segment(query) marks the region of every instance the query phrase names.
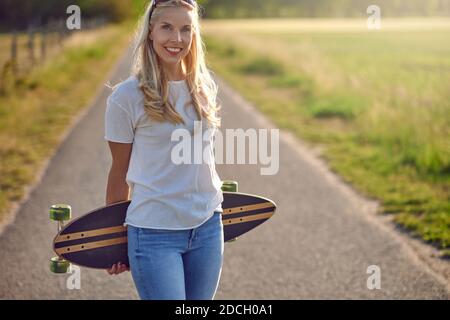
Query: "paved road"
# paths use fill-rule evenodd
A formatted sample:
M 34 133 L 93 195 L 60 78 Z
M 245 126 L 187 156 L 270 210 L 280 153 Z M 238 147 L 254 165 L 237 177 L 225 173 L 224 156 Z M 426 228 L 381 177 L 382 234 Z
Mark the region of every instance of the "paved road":
M 215 299 L 381 299 L 406 299 L 417 298 L 449 299 L 449 294 L 444 283 L 422 263 L 395 234 L 378 226 L 363 212 L 370 203 L 357 197 L 317 162 L 286 133 L 282 132 L 280 142 L 280 168 L 278 174 L 271 176 L 260 176 L 260 165 L 217 165 L 221 179 L 235 179 L 240 181 L 240 191 L 264 195 L 276 201 L 279 209 L 271 220 L 237 242 L 226 245 L 222 279 Z M 67 275 L 54 275 L 48 271 L 48 260 L 53 254 L 50 246 L 56 227 L 48 218 L 48 207 L 55 203 L 70 203 L 76 216 L 103 205 L 108 171 L 111 159 L 107 145 L 103 138 L 105 102 L 110 90 L 105 88 L 82 119 L 71 132 L 52 159 L 42 180 L 18 212 L 14 223 L 8 226 L 0 237 L 0 259 L 3 263 L 0 275 L 0 298 L 63 299 L 136 299 L 137 295 L 129 273 L 113 277 L 102 271 L 81 269 L 81 289 L 68 290 L 66 286 Z M 223 105 L 223 128 L 266 128 L 269 124 L 225 84 L 219 80 Z M 381 271 L 381 290 L 367 289 L 368 265 L 378 265 Z M 130 58 L 126 56 L 118 65 L 111 78 L 112 84 L 126 78 Z

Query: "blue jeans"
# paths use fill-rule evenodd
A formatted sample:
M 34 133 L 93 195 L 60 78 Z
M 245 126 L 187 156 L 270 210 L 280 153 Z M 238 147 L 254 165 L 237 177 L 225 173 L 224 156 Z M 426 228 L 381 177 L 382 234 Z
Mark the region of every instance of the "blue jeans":
M 213 300 L 219 281 L 222 267 L 224 246 L 222 217 L 220 212 L 214 212 L 213 216 L 197 228 L 184 230 L 172 230 L 139 228 L 128 225 L 128 253 L 131 272 L 136 288 L 141 299 L 160 300 Z

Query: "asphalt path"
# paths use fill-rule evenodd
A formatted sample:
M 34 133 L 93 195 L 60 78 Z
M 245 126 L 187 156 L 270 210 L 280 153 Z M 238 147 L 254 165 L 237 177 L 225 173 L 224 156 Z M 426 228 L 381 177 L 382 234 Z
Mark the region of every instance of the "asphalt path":
M 220 178 L 238 180 L 241 192 L 263 195 L 273 200 L 278 204 L 277 212 L 272 219 L 233 243 L 226 244 L 223 271 L 215 299 L 449 299 L 448 280 L 428 266 L 394 229 L 390 228 L 374 214 L 376 203 L 360 196 L 326 168 L 310 149 L 287 132 L 280 130 L 279 151 L 279 171 L 273 175 L 262 175 L 261 170 L 266 164 L 216 164 Z M 71 274 L 56 275 L 49 272 L 49 260 L 53 255 L 51 244 L 57 225 L 48 219 L 48 209 L 54 203 L 67 203 L 72 206 L 74 218 L 104 204 L 107 179 L 111 158 L 104 136 L 104 113 L 110 89 L 102 86 L 93 102 L 79 118 L 49 162 L 41 179 L 17 212 L 14 221 L 5 227 L 0 237 L 0 258 L 3 263 L 0 275 L 0 299 L 134 299 L 138 297 L 129 272 L 110 277 L 105 271 L 81 268 L 80 289 L 70 287 Z M 217 78 L 220 89 L 219 97 L 223 105 L 222 114 L 223 119 L 222 134 L 227 129 L 277 129 L 271 123 L 221 79 Z M 112 84 L 128 78 L 130 55 L 127 51 L 108 77 Z M 369 266 L 379 267 L 380 289 L 368 289 Z

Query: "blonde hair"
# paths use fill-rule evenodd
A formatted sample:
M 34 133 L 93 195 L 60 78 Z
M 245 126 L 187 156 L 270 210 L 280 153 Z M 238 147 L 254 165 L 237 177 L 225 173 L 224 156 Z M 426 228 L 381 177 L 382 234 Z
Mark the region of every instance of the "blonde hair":
M 181 123 L 185 124 L 184 120 L 171 104 L 168 98 L 168 77 L 158 64 L 158 60 L 149 37 L 151 27 L 161 14 L 163 7 L 187 6 L 182 0 L 171 0 L 160 3 L 154 8 L 150 21 L 149 16 L 154 0 L 147 5 L 144 15 L 140 19 L 136 34 L 133 55 L 132 73 L 136 76 L 139 82 L 139 87 L 142 91 L 144 96 L 144 108 L 147 115 L 153 120 L 160 122 L 168 121 L 177 124 Z M 206 65 L 205 58 L 205 47 L 200 35 L 199 14 L 199 7 L 194 0 L 192 28 L 192 43 L 189 52 L 183 60 L 187 71 L 186 81 L 193 101 L 185 105 L 193 104 L 197 117 L 201 120 L 203 115 L 211 126 L 220 127 L 221 119 L 217 117 L 217 112 L 222 108 L 216 100 L 218 89 Z

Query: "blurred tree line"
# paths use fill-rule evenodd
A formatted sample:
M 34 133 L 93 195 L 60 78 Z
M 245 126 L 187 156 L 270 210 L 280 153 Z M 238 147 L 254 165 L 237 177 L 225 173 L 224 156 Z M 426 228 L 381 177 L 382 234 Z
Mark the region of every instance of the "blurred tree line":
M 367 16 L 366 11 L 367 7 L 372 4 L 377 5 L 381 8 L 382 16 L 450 16 L 450 0 L 344 0 L 205 0 L 203 5 L 205 8 L 205 17 L 212 18 L 247 18 L 270 17 L 354 17 Z
M 366 16 L 366 8 L 373 3 L 381 8 L 382 16 L 450 16 L 450 0 L 313 0 L 197 0 L 202 7 L 202 17 L 207 18 L 247 18 L 270 17 L 349 17 Z M 80 6 L 83 18 L 101 17 L 113 22 L 118 22 L 129 18 L 133 18 L 142 13 L 145 6 L 149 0 L 0 0 L 0 30 L 7 31 L 14 29 L 24 29 L 30 25 L 44 25 L 53 19 L 67 18 L 66 8 L 73 4 Z
M 13 29 L 22 30 L 30 26 L 38 26 L 45 25 L 51 21 L 65 19 L 70 15 L 65 12 L 70 5 L 78 5 L 81 10 L 81 14 L 82 18 L 87 18 L 100 17 L 113 22 L 121 21 L 135 14 L 136 4 L 141 3 L 143 0 L 48 0 L 0 0 L 0 29 L 3 31 L 9 31 Z

